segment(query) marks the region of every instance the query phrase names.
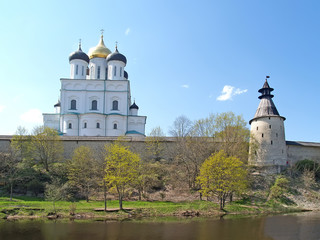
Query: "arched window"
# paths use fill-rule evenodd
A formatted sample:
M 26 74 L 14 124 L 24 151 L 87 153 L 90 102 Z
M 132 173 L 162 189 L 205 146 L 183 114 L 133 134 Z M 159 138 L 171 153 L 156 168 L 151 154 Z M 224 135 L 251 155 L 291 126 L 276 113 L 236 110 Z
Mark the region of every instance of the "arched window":
M 108 78 L 108 68 L 106 68 L 105 72 L 106 70 L 105 75 L 105 80 L 109 79 Z
M 72 110 L 76 110 L 76 100 L 71 100 L 71 105 L 70 109 Z
M 97 100 L 93 100 L 92 103 L 91 110 L 97 110 Z
M 114 100 L 112 104 L 112 110 L 118 110 L 118 101 L 116 100 Z
M 76 75 L 78 75 L 78 65 L 76 65 Z
M 94 78 L 93 72 L 94 70 L 93 66 L 91 66 L 90 71 L 90 72 L 91 79 L 95 79 Z
M 114 66 L 114 76 L 116 76 L 116 66 Z
M 122 67 L 120 67 L 120 77 L 122 77 Z
M 69 129 L 72 129 L 72 123 L 69 123 L 68 126 Z
M 96 128 L 100 128 L 100 123 L 98 121 L 96 124 Z
M 114 123 L 113 125 L 113 129 L 117 129 L 117 123 Z
M 100 66 L 98 66 L 97 73 L 97 79 L 100 79 Z
M 84 126 L 82 127 L 87 128 L 87 122 L 84 122 Z
M 82 66 L 82 76 L 84 76 L 84 66 Z

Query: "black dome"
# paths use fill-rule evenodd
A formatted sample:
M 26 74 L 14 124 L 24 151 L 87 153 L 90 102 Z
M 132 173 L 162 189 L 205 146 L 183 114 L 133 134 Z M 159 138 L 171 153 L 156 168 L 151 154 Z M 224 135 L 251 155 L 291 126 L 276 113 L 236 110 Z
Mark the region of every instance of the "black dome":
M 124 73 L 124 78 L 128 79 L 128 74 L 125 70 Z
M 115 60 L 117 61 L 121 61 L 125 64 L 127 63 L 127 59 L 126 58 L 123 54 L 119 53 L 117 47 L 116 48 L 115 52 L 114 52 L 109 55 L 108 54 L 107 61 L 107 62 Z
M 76 59 L 80 59 L 86 61 L 88 64 L 89 62 L 89 58 L 87 54 L 83 52 L 80 45 L 79 44 L 79 49 L 76 51 L 70 54 L 69 59 L 69 63 L 72 60 Z
M 139 109 L 139 108 L 135 103 L 135 101 L 130 107 L 129 109 Z

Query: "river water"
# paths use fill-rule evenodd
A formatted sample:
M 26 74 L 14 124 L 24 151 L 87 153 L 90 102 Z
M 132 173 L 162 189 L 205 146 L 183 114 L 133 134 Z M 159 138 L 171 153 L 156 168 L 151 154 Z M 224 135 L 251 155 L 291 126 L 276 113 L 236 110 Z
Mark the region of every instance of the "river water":
M 180 219 L 176 220 L 170 219 L 145 220 L 141 221 L 103 222 L 96 222 L 80 221 L 76 222 L 68 221 L 41 221 L 37 220 L 19 221 L 0 221 L 0 240 L 16 240 L 20 239 L 29 240 L 80 240 L 84 239 L 91 240 L 133 240 L 137 239 L 146 240 L 210 240 L 277 240 L 316 240 L 320 239 L 320 212 L 307 212 L 309 213 L 256 217 L 228 218 L 216 219 L 208 218 Z

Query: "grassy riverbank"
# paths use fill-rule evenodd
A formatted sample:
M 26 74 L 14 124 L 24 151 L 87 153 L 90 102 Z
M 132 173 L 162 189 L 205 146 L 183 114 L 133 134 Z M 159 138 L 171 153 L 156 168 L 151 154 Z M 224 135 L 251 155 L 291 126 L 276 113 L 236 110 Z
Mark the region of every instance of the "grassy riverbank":
M 23 197 L 15 198 L 10 202 L 8 198 L 0 197 L 0 218 L 5 219 L 34 218 L 69 218 L 86 219 L 91 218 L 114 219 L 119 220 L 127 218 L 174 216 L 218 216 L 226 214 L 260 214 L 290 212 L 302 210 L 296 207 L 287 207 L 275 202 L 261 203 L 250 203 L 242 201 L 236 201 L 226 205 L 225 211 L 219 210 L 219 205 L 208 201 L 176 202 L 156 201 L 152 202 L 142 201 L 124 201 L 124 211 L 118 211 L 118 201 L 108 201 L 107 212 L 103 211 L 104 205 L 104 201 L 92 201 L 88 202 L 84 201 L 71 202 L 63 201 L 59 201 L 55 203 L 55 211 L 52 202 L 46 201 L 40 198 Z

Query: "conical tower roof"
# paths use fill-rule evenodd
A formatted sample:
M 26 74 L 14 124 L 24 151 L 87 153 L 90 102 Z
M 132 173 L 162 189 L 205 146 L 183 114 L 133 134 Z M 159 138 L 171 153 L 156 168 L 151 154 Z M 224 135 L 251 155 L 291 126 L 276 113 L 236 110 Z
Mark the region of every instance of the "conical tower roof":
M 250 125 L 252 121 L 258 118 L 265 117 L 274 116 L 278 116 L 284 119 L 285 121 L 285 118 L 281 116 L 280 115 L 272 99 L 275 96 L 270 93 L 274 90 L 274 89 L 269 86 L 267 79 L 269 77 L 267 77 L 263 86 L 258 92 L 262 93 L 260 97 L 259 95 L 260 103 L 253 119 L 249 121 L 249 123 Z

